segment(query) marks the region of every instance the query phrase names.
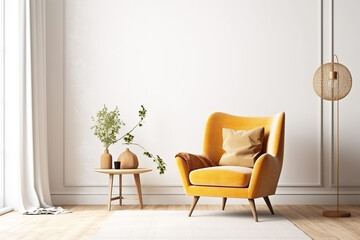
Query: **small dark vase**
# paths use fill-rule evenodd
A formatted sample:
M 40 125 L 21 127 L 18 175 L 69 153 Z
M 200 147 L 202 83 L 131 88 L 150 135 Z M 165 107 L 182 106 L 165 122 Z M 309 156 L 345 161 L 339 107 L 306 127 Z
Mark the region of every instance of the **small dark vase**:
M 116 169 L 120 169 L 121 163 L 120 161 L 114 161 L 114 168 Z

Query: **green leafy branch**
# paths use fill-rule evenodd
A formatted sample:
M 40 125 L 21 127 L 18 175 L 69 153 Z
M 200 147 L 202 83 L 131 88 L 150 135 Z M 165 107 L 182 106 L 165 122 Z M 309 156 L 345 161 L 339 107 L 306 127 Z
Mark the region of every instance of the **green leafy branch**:
M 146 149 L 139 144 L 135 143 L 131 143 L 132 145 L 136 145 L 143 149 L 144 150 L 143 154 L 154 161 L 157 165 L 157 169 L 159 170 L 159 174 L 164 174 L 166 169 L 166 164 L 163 160 L 159 155 L 156 155 L 156 156 L 147 151 Z
M 157 168 L 159 170 L 159 174 L 164 174 L 164 173 L 166 169 L 166 164 L 163 160 L 159 155 L 156 155 L 156 157 L 152 154 L 146 151 L 143 154 L 151 159 L 153 159 L 153 163 L 154 162 L 158 165 Z
M 141 108 L 138 113 L 140 118 L 137 124 L 126 133 L 119 138 L 116 138 L 121 128 L 125 123 L 120 120 L 120 114 L 117 105 L 114 110 L 108 112 L 108 108 L 104 105 L 103 109 L 97 113 L 97 120 L 95 120 L 93 116 L 92 119 L 96 124 L 90 128 L 94 130 L 94 135 L 98 137 L 103 144 L 103 145 L 107 150 L 110 145 L 122 140 L 124 141 L 124 144 L 129 144 L 136 145 L 140 147 L 144 150 L 144 155 L 153 160 L 157 164 L 157 168 L 160 174 L 164 174 L 166 168 L 166 164 L 163 160 L 159 155 L 154 155 L 149 152 L 143 147 L 139 144 L 133 142 L 134 140 L 134 135 L 131 133 L 138 127 L 142 127 L 146 116 L 147 111 L 142 104 Z
M 140 119 L 138 123 L 128 132 L 114 142 L 117 142 L 123 139 L 126 144 L 130 144 L 132 143 L 134 139 L 134 135 L 130 134 L 138 127 L 142 127 L 143 126 L 144 118 L 145 120 L 147 110 L 145 109 L 143 105 L 141 105 L 141 110 L 138 111 Z

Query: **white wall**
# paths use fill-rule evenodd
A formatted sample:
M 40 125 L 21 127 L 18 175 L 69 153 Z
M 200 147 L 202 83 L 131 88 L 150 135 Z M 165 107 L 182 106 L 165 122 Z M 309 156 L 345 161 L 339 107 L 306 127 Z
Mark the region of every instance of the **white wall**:
M 20 60 L 19 45 L 20 41 L 19 20 L 19 5 L 20 1 L 15 1 L 5 0 L 4 2 L 6 10 L 5 13 L 5 36 L 4 40 L 5 44 L 4 58 L 5 62 L 5 72 L 4 76 L 5 84 L 4 109 L 5 121 L 4 123 L 5 135 L 4 139 L 6 139 L 4 148 L 5 154 L 4 159 L 5 177 L 4 175 L 5 186 L 4 193 L 5 197 L 4 202 L 4 206 L 18 208 L 19 196 L 20 189 L 18 189 L 20 168 L 18 159 L 20 158 L 19 147 L 20 135 L 19 128 L 20 124 L 19 107 L 20 93 L 19 80 L 20 76 L 19 67 Z
M 92 116 L 105 104 L 112 108 L 117 105 L 128 128 L 137 121 L 137 111 L 142 103 L 148 110 L 145 126 L 135 132 L 136 140 L 152 152 L 160 155 L 167 163 L 166 175 L 160 176 L 151 161 L 142 157 L 140 149 L 131 148 L 140 158 L 140 167 L 152 167 L 155 171 L 142 175 L 142 181 L 145 203 L 182 203 L 191 199 L 184 196 L 173 156 L 180 151 L 201 153 L 204 127 L 207 118 L 212 112 L 219 111 L 242 115 L 270 115 L 282 111 L 286 112 L 286 142 L 284 166 L 277 194 L 273 199 L 279 203 L 334 203 L 336 199 L 327 197 L 335 192 L 331 185 L 331 178 L 328 141 L 329 103 L 324 103 L 325 157 L 320 159 L 320 144 L 321 114 L 320 101 L 312 89 L 312 75 L 320 64 L 322 43 L 327 54 L 328 41 L 321 42 L 320 1 L 251 0 L 235 1 L 192 1 L 176 0 L 172 1 L 68 0 L 48 0 L 47 5 L 47 51 L 50 184 L 54 203 L 106 203 L 108 178 L 104 175 L 95 173 L 93 169 L 99 167 L 99 158 L 103 148 L 90 129 Z M 359 199 L 359 179 L 343 173 L 347 186 L 344 200 L 351 204 Z M 125 193 L 135 194 L 133 178 L 124 178 Z M 356 64 L 354 55 L 340 49 L 338 55 L 343 51 L 344 64 Z M 109 147 L 111 153 L 115 159 L 126 148 L 120 144 Z M 343 170 L 359 169 L 360 163 L 345 159 Z M 339 11 L 340 16 L 347 16 L 345 10 L 352 10 L 356 19 L 352 5 L 356 1 L 349 1 L 350 5 Z M 352 123 L 344 126 L 342 132 L 351 136 Z M 329 16 L 329 3 L 325 2 L 325 17 Z M 347 39 L 350 33 L 346 31 L 338 44 Z M 344 104 L 344 115 L 350 112 L 351 107 Z M 351 93 L 353 103 L 357 96 Z M 344 18 L 341 24 L 348 24 Z M 353 92 L 358 87 L 354 84 Z M 329 26 L 325 24 L 326 32 Z

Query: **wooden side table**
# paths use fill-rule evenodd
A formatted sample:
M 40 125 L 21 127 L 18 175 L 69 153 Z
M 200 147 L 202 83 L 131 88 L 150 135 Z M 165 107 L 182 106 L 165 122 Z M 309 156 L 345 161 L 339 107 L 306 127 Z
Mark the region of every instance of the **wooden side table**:
M 143 207 L 143 203 L 141 190 L 140 175 L 142 173 L 149 172 L 153 170 L 148 168 L 126 169 L 102 169 L 96 168 L 95 171 L 100 173 L 109 174 L 109 183 L 108 204 L 108 209 L 110 212 L 111 208 L 111 201 L 119 199 L 119 204 L 121 207 L 122 203 L 122 199 L 126 199 L 125 198 L 122 194 L 122 175 L 125 174 L 132 174 L 134 175 L 135 185 L 136 183 L 138 197 L 139 203 L 141 210 Z M 112 198 L 113 182 L 114 175 L 119 175 L 119 196 L 113 197 Z

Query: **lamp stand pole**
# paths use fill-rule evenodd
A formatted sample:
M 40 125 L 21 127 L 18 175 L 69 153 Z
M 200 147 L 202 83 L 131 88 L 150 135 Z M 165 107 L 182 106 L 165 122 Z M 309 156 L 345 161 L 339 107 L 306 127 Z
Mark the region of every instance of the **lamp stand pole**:
M 345 211 L 340 211 L 339 208 L 339 164 L 340 152 L 340 148 L 339 113 L 339 100 L 337 100 L 336 117 L 336 159 L 335 157 L 336 163 L 336 210 L 331 211 L 323 211 L 323 216 L 328 217 L 333 217 L 337 218 L 344 217 L 350 217 L 352 213 Z M 334 55 L 335 57 L 334 50 L 334 0 L 331 0 L 331 22 L 332 40 L 331 38 L 332 44 L 332 67 L 329 78 L 332 80 L 332 99 L 333 99 L 334 89 L 337 82 L 337 86 L 338 92 L 340 88 L 337 73 L 334 69 Z M 334 134 L 332 134 L 332 153 L 334 149 Z M 334 116 L 334 99 L 332 101 L 332 116 Z M 332 132 L 334 129 L 332 126 Z M 331 155 L 334 156 L 334 154 Z M 333 127 L 333 122 L 332 125 Z
M 337 131 L 336 138 L 336 146 L 337 150 L 336 155 L 336 210 L 333 210 L 323 211 L 323 216 L 328 217 L 340 218 L 341 217 L 350 217 L 351 215 L 351 213 L 347 211 L 340 211 L 339 208 L 339 167 L 340 146 L 339 123 L 339 100 L 337 100 L 337 111 L 336 130 Z

